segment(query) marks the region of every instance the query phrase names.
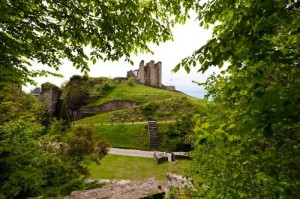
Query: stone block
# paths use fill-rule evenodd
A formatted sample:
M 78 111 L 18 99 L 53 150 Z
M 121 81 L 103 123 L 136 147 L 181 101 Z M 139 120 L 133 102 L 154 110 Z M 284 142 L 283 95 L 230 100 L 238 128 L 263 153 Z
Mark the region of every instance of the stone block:
M 158 164 L 162 163 L 163 162 L 168 161 L 168 158 L 167 153 L 163 152 L 154 152 L 154 157 Z
M 173 155 L 175 159 L 192 159 L 189 155 L 189 153 L 187 152 L 172 152 Z

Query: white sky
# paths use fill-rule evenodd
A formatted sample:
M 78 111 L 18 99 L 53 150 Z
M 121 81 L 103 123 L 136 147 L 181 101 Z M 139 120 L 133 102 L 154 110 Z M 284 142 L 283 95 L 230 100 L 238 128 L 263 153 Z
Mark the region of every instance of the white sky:
M 90 69 L 89 76 L 94 77 L 98 77 L 102 76 L 109 77 L 126 77 L 127 71 L 137 69 L 141 60 L 144 60 L 146 64 L 153 59 L 155 62 L 162 61 L 162 83 L 165 85 L 174 85 L 176 89 L 190 95 L 200 98 L 204 96 L 205 92 L 203 88 L 191 82 L 194 80 L 200 82 L 204 82 L 208 76 L 210 74 L 214 71 L 219 71 L 216 69 L 210 69 L 204 74 L 198 73 L 195 70 L 201 66 L 197 65 L 195 69 L 193 66 L 191 71 L 188 75 L 183 68 L 176 73 L 172 73 L 172 69 L 184 58 L 191 55 L 194 51 L 206 43 L 206 42 L 211 36 L 211 30 L 205 30 L 199 27 L 198 22 L 193 19 L 189 19 L 185 25 L 176 25 L 173 30 L 174 41 L 170 41 L 159 45 L 150 45 L 150 49 L 154 52 L 154 55 L 148 54 L 140 54 L 136 56 L 132 56 L 132 60 L 134 61 L 134 67 L 125 61 L 111 62 L 106 62 L 104 63 L 99 59 L 95 65 L 91 63 L 89 64 Z M 79 70 L 75 69 L 70 62 L 66 61 L 65 60 L 58 73 L 62 74 L 65 78 L 47 77 L 40 77 L 35 79 L 38 84 L 39 85 L 48 81 L 59 86 L 65 81 L 75 74 L 82 75 Z M 45 66 L 36 64 L 34 68 L 41 68 L 45 69 Z M 31 90 L 36 86 L 27 86 L 25 90 Z

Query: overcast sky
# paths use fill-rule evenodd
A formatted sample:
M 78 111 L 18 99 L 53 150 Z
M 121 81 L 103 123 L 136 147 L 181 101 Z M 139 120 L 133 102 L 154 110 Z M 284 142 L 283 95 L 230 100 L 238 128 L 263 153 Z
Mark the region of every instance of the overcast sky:
M 91 64 L 89 65 L 90 69 L 89 76 L 94 77 L 98 77 L 102 76 L 109 77 L 126 77 L 127 71 L 137 69 L 141 60 L 144 60 L 146 64 L 153 59 L 155 62 L 162 61 L 162 83 L 165 85 L 174 85 L 176 89 L 189 95 L 201 98 L 204 96 L 205 92 L 203 88 L 191 82 L 194 80 L 200 82 L 204 82 L 208 75 L 217 69 L 211 69 L 207 72 L 205 74 L 197 73 L 196 69 L 192 69 L 190 73 L 188 74 L 182 69 L 176 73 L 172 73 L 172 69 L 184 58 L 192 54 L 197 49 L 206 43 L 206 42 L 211 36 L 211 31 L 200 28 L 195 18 L 191 18 L 185 25 L 178 25 L 173 28 L 174 41 L 170 41 L 159 45 L 150 45 L 150 49 L 154 52 L 154 55 L 148 54 L 140 54 L 136 56 L 132 56 L 132 60 L 134 61 L 134 67 L 125 61 L 111 62 L 106 62 L 104 63 L 99 59 L 95 65 Z M 65 81 L 75 74 L 81 75 L 80 71 L 75 69 L 69 61 L 65 61 L 62 66 L 59 72 L 65 77 L 63 78 L 47 77 L 41 77 L 36 79 L 38 85 L 48 81 L 60 86 Z M 45 68 L 44 66 L 36 64 L 34 68 Z M 24 89 L 28 91 L 36 86 L 29 86 Z

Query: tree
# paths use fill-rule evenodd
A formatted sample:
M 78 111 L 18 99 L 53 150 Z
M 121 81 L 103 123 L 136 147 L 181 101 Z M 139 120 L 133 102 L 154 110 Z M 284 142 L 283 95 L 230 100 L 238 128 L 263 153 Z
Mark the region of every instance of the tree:
M 19 0 L 15 2 L 5 1 L 1 1 L 0 6 L 1 15 L 0 18 L 0 40 L 1 44 L 0 53 L 0 61 L 1 73 L 0 82 L 26 83 L 38 75 L 53 74 L 45 71 L 34 71 L 30 69 L 31 64 L 30 61 L 36 61 L 58 70 L 61 64 L 61 59 L 67 59 L 71 61 L 76 68 L 80 68 L 83 71 L 88 71 L 88 61 L 95 63 L 97 59 L 114 61 L 123 58 L 130 61 L 130 53 L 147 52 L 151 52 L 147 45 L 148 42 L 158 43 L 172 38 L 170 28 L 177 22 L 184 22 L 187 16 L 188 8 L 192 7 L 192 2 L 187 0 L 167 1 L 151 1 L 125 0 L 117 1 L 113 0 L 105 1 L 94 0 L 90 1 L 83 1 L 77 0 L 49 1 L 45 0 L 33 1 Z M 91 48 L 90 54 L 86 54 L 85 47 Z
M 84 188 L 84 180 L 87 174 L 86 163 L 92 161 L 99 163 L 100 159 L 107 153 L 107 149 L 110 145 L 103 139 L 92 132 L 90 128 L 78 127 L 70 131 L 74 134 L 69 135 L 63 134 L 62 121 L 53 120 L 48 129 L 43 125 L 45 114 L 47 111 L 41 102 L 37 101 L 34 96 L 22 92 L 19 86 L 8 85 L 0 91 L 2 99 L 0 103 L 0 198 L 24 198 L 42 196 L 47 197 L 68 194 L 75 189 L 79 189 Z
M 37 116 L 28 107 L 23 104 L 18 95 L 21 91 L 20 86 L 16 86 L 19 92 L 10 95 L 11 99 L 5 99 L 3 85 L 15 83 L 18 85 L 32 83 L 33 78 L 39 75 L 56 74 L 51 72 L 42 70 L 34 71 L 30 68 L 33 61 L 46 65 L 56 70 L 60 67 L 62 59 L 66 59 L 72 62 L 75 67 L 85 72 L 88 72 L 88 61 L 95 63 L 97 59 L 114 61 L 123 58 L 130 62 L 130 53 L 151 52 L 146 43 L 150 42 L 157 43 L 172 39 L 170 28 L 176 23 L 183 23 L 187 17 L 187 11 L 194 3 L 188 0 L 166 1 L 111 0 L 105 1 L 94 0 L 88 1 L 74 0 L 50 1 L 44 0 L 32 1 L 20 0 L 16 1 L 0 1 L 0 69 L 1 73 L 0 80 L 0 112 L 0 149 L 1 175 L 0 188 L 1 192 L 0 197 L 16 198 L 37 196 L 46 189 L 54 191 L 48 195 L 55 195 L 81 187 L 80 173 L 73 172 L 69 164 L 51 154 L 56 154 L 55 148 L 49 153 L 40 147 L 40 134 L 44 127 L 36 120 Z M 76 139 L 83 139 L 78 135 L 70 145 L 75 144 Z M 90 53 L 85 52 L 87 48 L 91 48 Z
M 89 173 L 86 165 L 86 161 L 89 160 L 88 162 L 93 161 L 99 164 L 100 160 L 107 154 L 108 150 L 111 145 L 106 142 L 103 138 L 93 132 L 90 127 L 79 126 L 72 129 L 73 136 L 67 141 L 68 146 L 66 148 L 63 155 L 75 168 L 78 172 L 77 173 L 88 175 Z
M 144 105 L 140 106 L 140 109 L 142 113 L 148 120 L 151 119 L 158 108 L 158 104 L 154 102 L 149 102 L 151 103 L 143 104 Z
M 43 151 L 39 145 L 39 139 L 44 133 L 45 127 L 40 124 L 44 122 L 44 113 L 47 110 L 37 102 L 33 96 L 25 94 L 21 91 L 20 86 L 12 85 L 7 85 L 0 90 L 3 97 L 0 104 L 0 168 L 0 198 L 24 198 L 41 194 L 43 190 L 42 187 L 46 181 L 44 180 L 45 174 L 44 167 L 51 162 L 52 156 L 45 151 Z
M 222 67 L 224 62 L 228 63 L 227 67 L 222 68 L 221 74 L 212 75 L 204 85 L 212 102 L 206 112 L 200 115 L 196 127 L 198 135 L 195 170 L 202 178 L 202 186 L 199 190 L 199 194 L 207 198 L 299 198 L 300 180 L 299 168 L 300 162 L 300 105 L 300 77 L 300 49 L 300 5 L 300 1 L 276 1 L 272 0 L 260 1 L 239 1 L 217 0 L 195 5 L 199 16 L 200 25 L 207 27 L 212 24 L 214 25 L 213 38 L 191 56 L 183 60 L 182 64 L 178 65 L 175 70 L 182 66 L 189 72 L 189 66 L 196 65 L 196 61 L 201 64 L 200 73 L 212 66 Z
M 64 125 L 68 127 L 70 127 L 70 119 L 67 108 L 65 101 L 62 106 L 61 112 L 60 114 L 60 118 L 63 122 L 63 126 Z
M 131 87 L 135 85 L 135 79 L 133 77 L 129 77 L 127 81 L 128 86 L 132 86 Z
M 193 129 L 195 125 L 191 118 L 193 118 L 193 113 L 186 113 L 188 114 L 184 114 L 180 115 L 180 120 L 175 123 L 172 124 L 172 123 L 168 125 L 168 128 L 167 133 L 168 137 L 169 145 L 172 145 L 173 149 L 173 151 L 191 151 L 192 147 L 191 137 L 193 136 Z
M 66 104 L 70 119 L 75 120 L 77 116 L 77 111 L 83 106 L 87 104 L 90 96 L 90 91 L 89 86 L 88 77 L 76 75 L 73 75 L 70 79 L 70 81 L 66 83 L 62 89 L 62 93 L 61 97 L 65 104 Z

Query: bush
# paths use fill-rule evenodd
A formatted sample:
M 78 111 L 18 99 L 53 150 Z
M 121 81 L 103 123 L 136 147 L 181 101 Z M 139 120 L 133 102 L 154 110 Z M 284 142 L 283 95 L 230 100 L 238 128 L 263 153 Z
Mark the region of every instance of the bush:
M 85 190 L 94 189 L 103 187 L 105 184 L 106 183 L 95 181 L 91 181 L 93 182 L 86 183 L 85 186 Z
M 130 86 L 134 86 L 135 84 L 135 79 L 133 77 L 129 77 L 127 81 L 127 84 Z
M 112 82 L 108 81 L 107 81 L 103 84 L 102 89 L 102 91 L 105 93 L 111 91 L 115 86 Z
M 143 115 L 149 119 L 153 117 L 154 113 L 155 113 L 157 108 L 158 108 L 158 105 L 156 103 L 153 102 L 145 104 L 140 107 Z
M 42 92 L 44 92 L 51 89 L 51 88 L 56 90 L 59 91 L 60 91 L 60 88 L 54 84 L 50 83 L 51 82 L 47 82 L 43 84 L 42 83 L 41 88 Z
M 63 125 L 69 127 L 70 127 L 70 117 L 68 113 L 67 107 L 65 101 L 62 106 L 61 112 L 60 114 L 60 118 L 63 122 Z

